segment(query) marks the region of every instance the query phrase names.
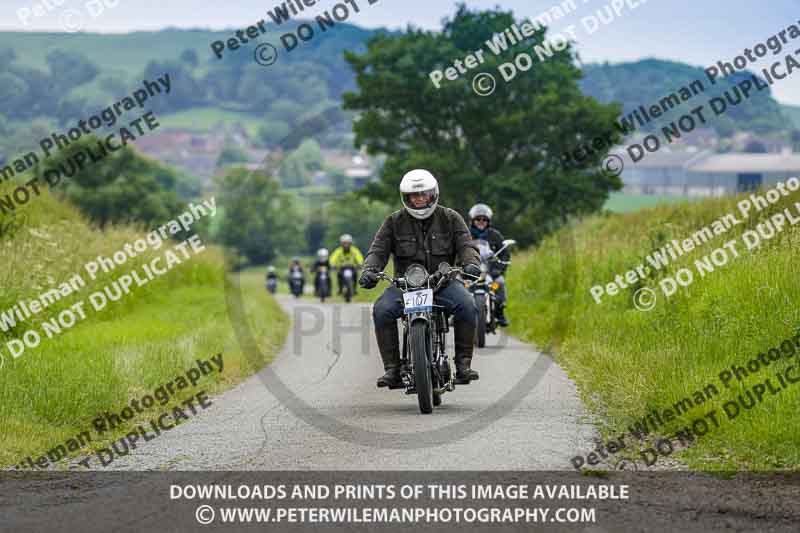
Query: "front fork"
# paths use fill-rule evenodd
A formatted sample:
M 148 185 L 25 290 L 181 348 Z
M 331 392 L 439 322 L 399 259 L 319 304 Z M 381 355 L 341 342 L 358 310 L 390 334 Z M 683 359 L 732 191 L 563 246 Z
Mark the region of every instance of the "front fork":
M 408 344 L 410 325 L 420 320 L 427 323 L 429 336 L 431 332 L 433 320 L 437 320 L 437 334 L 430 344 L 433 373 L 436 379 L 436 392 L 441 393 L 454 390 L 454 382 L 455 370 L 454 361 L 447 356 L 445 340 L 449 328 L 444 313 L 415 313 L 405 317 L 403 321 L 403 336 L 401 364 L 401 378 L 407 389 L 406 394 L 416 394 L 413 377 L 414 373 L 413 363 L 409 355 Z

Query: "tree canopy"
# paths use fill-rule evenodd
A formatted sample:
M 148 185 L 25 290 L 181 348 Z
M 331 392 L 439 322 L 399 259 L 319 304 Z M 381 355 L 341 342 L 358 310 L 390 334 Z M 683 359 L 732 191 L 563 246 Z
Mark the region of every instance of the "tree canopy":
M 415 168 L 426 168 L 439 177 L 443 203 L 464 213 L 476 202 L 489 203 L 496 211 L 496 225 L 524 244 L 532 243 L 573 215 L 600 209 L 609 192 L 621 188 L 620 178 L 601 172 L 602 153 L 590 158 L 585 169 L 562 169 L 561 154 L 598 135 L 615 133 L 612 126 L 620 106 L 604 105 L 582 94 L 578 86 L 580 75 L 571 44 L 505 85 L 496 69 L 502 63 L 512 61 L 518 52 L 533 52 L 532 45 L 546 40 L 546 29 L 540 29 L 528 43 L 522 43 L 497 57 L 486 50 L 483 72 L 494 72 L 499 82 L 493 95 L 484 98 L 473 92 L 471 75 L 435 88 L 427 74 L 484 47 L 484 43 L 516 22 L 512 13 L 498 10 L 472 11 L 462 4 L 440 33 L 411 29 L 399 35 L 376 34 L 369 42 L 365 54 L 347 53 L 345 57 L 355 72 L 358 91 L 344 94 L 345 109 L 361 112 L 354 125 L 357 146 L 366 146 L 370 154 L 388 154 L 380 182 L 369 186 L 362 194 L 396 204 L 398 184 L 403 173 Z
M 111 153 L 98 162 L 86 164 L 71 177 L 63 176 L 54 189 L 62 193 L 94 222 L 101 226 L 111 223 L 138 222 L 152 228 L 168 221 L 184 209 L 176 191 L 180 177 L 176 171 L 157 162 L 142 156 L 126 145 L 116 152 Z M 41 184 L 47 183 L 44 177 L 47 170 L 60 168 L 68 172 L 76 166 L 70 161 L 80 152 L 90 149 L 97 154 L 99 139 L 93 136 L 86 136 L 35 167 L 34 171 Z

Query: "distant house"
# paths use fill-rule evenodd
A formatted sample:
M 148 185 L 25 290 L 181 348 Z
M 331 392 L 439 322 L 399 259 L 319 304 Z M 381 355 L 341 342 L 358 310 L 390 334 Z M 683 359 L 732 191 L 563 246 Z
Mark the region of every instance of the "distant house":
M 331 150 L 323 150 L 323 155 L 324 161 L 327 166 L 341 170 L 347 178 L 353 182 L 350 188 L 356 190 L 361 188 L 371 181 L 375 179 L 376 175 L 373 162 L 366 156 L 362 154 Z
M 707 151 L 700 152 L 660 152 L 648 154 L 635 164 L 627 154 L 619 153 L 625 163 L 624 169 L 621 176 L 626 192 L 642 194 L 658 194 L 688 196 L 719 196 L 754 189 L 761 186 L 769 186 L 794 176 L 800 176 L 800 154 L 785 153 L 779 154 L 713 154 Z
M 770 186 L 794 176 L 800 176 L 800 154 L 786 153 L 782 154 L 726 154 L 712 155 L 692 165 L 690 171 L 690 180 L 696 188 L 701 186 L 710 191 L 715 191 L 719 194 L 732 193 L 755 189 L 761 186 Z
M 681 196 L 690 195 L 691 185 L 688 174 L 691 163 L 709 154 L 707 151 L 668 152 L 663 150 L 655 153 L 649 153 L 642 159 L 635 163 L 626 152 L 617 154 L 624 159 L 624 169 L 621 176 L 624 184 L 624 191 L 635 194 L 681 195 Z
M 216 167 L 216 163 L 223 148 L 223 140 L 210 135 L 201 135 L 179 130 L 163 130 L 165 131 L 154 132 L 139 138 L 135 141 L 136 148 L 146 155 L 167 164 L 182 168 L 198 176 L 207 177 L 212 176 Z

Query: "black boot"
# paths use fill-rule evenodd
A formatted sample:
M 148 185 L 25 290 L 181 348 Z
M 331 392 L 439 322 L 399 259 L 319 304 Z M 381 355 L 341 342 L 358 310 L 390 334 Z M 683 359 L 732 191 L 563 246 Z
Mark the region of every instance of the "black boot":
M 504 311 L 505 304 L 498 303 L 496 311 L 496 317 L 498 325 L 502 327 L 508 327 L 510 322 L 506 319 Z
M 467 384 L 471 381 L 479 379 L 479 374 L 470 368 L 473 354 L 474 326 L 467 323 L 456 321 L 454 325 L 455 355 L 456 376 L 455 381 L 456 384 Z
M 375 331 L 377 342 L 386 373 L 377 380 L 377 387 L 397 387 L 402 385 L 400 374 L 399 336 L 396 323 L 394 322 L 389 325 L 382 327 L 376 327 Z

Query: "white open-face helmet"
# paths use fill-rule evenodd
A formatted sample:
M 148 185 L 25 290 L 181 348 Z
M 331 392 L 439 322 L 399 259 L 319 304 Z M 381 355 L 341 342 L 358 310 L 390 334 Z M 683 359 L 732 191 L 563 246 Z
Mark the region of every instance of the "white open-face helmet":
M 425 219 L 432 215 L 438 204 L 439 194 L 438 181 L 428 170 L 418 169 L 409 172 L 404 176 L 400 184 L 400 188 L 401 198 L 404 206 L 411 216 L 417 219 Z M 417 209 L 411 201 L 411 193 L 429 193 L 429 198 L 426 206 Z
M 480 216 L 486 217 L 490 222 L 494 213 L 491 208 L 485 204 L 480 203 L 475 205 L 470 209 L 468 214 L 471 221 Z
M 275 267 L 273 266 L 269 266 L 268 269 L 268 273 L 274 273 L 275 271 Z
M 317 256 L 320 261 L 324 261 L 328 259 L 329 255 L 329 253 L 327 249 L 326 248 L 322 248 L 317 251 Z
M 340 244 L 344 245 L 345 244 L 352 244 L 353 242 L 353 237 L 349 234 L 342 234 L 340 238 Z

